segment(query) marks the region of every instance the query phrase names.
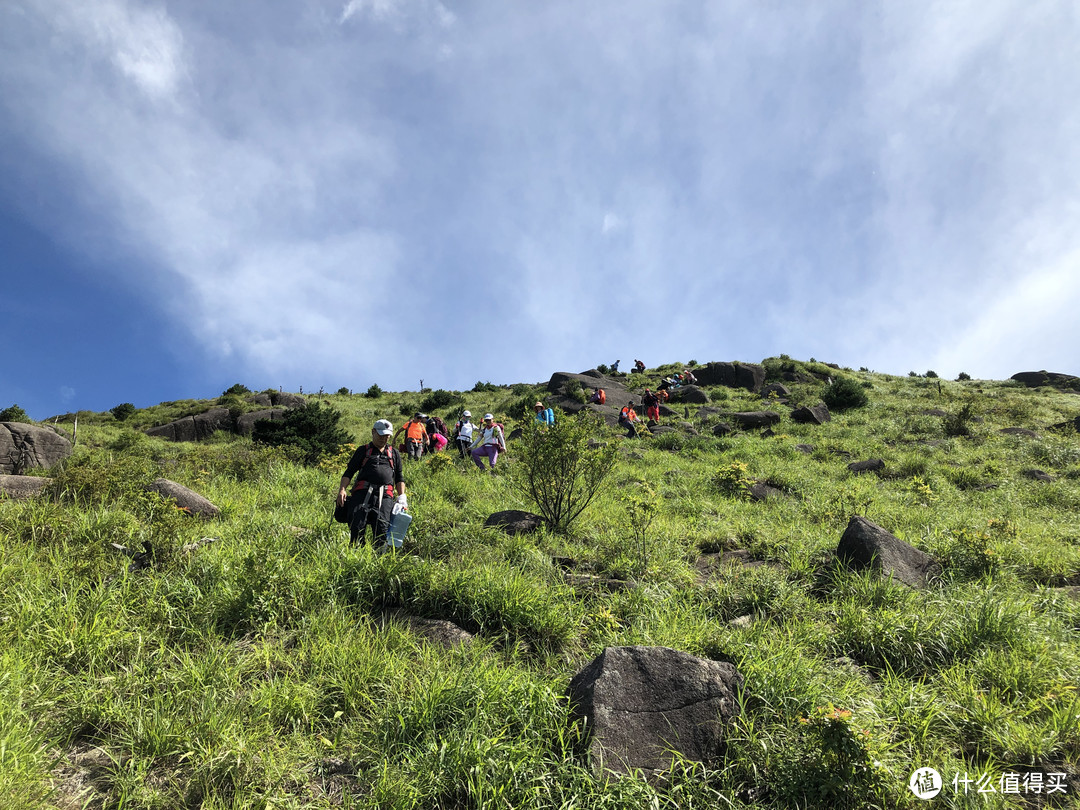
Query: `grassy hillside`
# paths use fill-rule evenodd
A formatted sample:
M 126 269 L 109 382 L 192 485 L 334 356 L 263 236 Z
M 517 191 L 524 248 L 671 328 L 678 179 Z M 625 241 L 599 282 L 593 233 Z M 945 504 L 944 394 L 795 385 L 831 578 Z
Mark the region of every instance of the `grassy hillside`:
M 835 370 L 783 358 L 765 362 L 772 377 L 792 370 L 808 381 L 789 384 L 793 403 L 817 403 L 826 373 L 856 379 L 870 400 L 820 426 L 793 423 L 787 407 L 741 390 L 710 388 L 713 405 L 726 411 L 773 409 L 783 417 L 771 436 L 755 431 L 713 436 L 719 415 L 669 418 L 677 432 L 632 441 L 606 428 L 598 438 L 619 444 L 619 459 L 607 484 L 568 535 L 513 537 L 482 525 L 495 510 L 534 508 L 514 493 L 514 443 L 498 475 L 484 475 L 447 453 L 405 466 L 413 524 L 403 554 L 378 556 L 368 547 L 349 547 L 346 528 L 329 520 L 344 456 L 304 467 L 293 454 L 222 434 L 203 444 L 172 444 L 142 435 L 140 429 L 207 408 L 212 402 L 163 403 L 118 422 L 109 414 L 80 414 L 78 447 L 56 476 L 51 499 L 0 502 L 0 807 L 191 808 L 292 807 L 917 807 L 907 781 L 916 767 L 933 766 L 947 781 L 936 807 L 1080 806 L 1080 604 L 1070 586 L 1080 585 L 1080 440 L 1046 427 L 1080 415 L 1080 396 L 997 381 L 948 381 Z M 563 696 L 571 675 L 608 645 L 661 645 L 735 663 L 746 679 L 742 712 L 719 762 L 687 763 L 664 784 L 592 778 Z M 522 385 L 470 391 L 313 396 L 342 412 L 342 426 L 363 442 L 375 418 L 401 419 L 422 406 L 452 422 L 461 408 L 495 412 L 510 427 L 543 388 Z M 837 567 L 831 556 L 851 515 L 867 517 L 942 562 L 942 579 L 923 591 Z M 218 520 L 198 522 L 143 488 L 159 475 L 189 486 L 222 508 Z M 452 650 L 427 642 L 398 617 L 403 614 L 454 621 L 477 639 Z M 144 540 L 156 550 L 155 566 L 134 572 L 112 543 L 137 549 Z M 1066 791 L 1033 793 L 1031 773 L 1071 775 Z M 760 503 L 743 497 L 743 483 L 764 480 L 783 494 Z M 846 464 L 873 457 L 886 462 L 882 473 L 854 475 Z M 631 385 L 655 383 L 655 371 L 627 378 Z M 1011 426 L 1034 430 L 1037 438 L 1000 433 Z M 651 523 L 640 519 L 642 503 L 656 508 Z M 739 550 L 736 563 L 720 563 L 721 552 Z

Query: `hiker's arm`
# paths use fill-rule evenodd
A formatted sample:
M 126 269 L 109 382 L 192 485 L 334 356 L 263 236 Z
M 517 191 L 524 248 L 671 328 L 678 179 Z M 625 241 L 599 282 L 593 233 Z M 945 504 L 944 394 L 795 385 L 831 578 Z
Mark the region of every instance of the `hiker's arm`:
M 347 496 L 347 489 L 351 481 L 350 477 L 343 475 L 340 481 L 340 485 L 337 498 L 337 502 L 339 506 L 343 506 Z

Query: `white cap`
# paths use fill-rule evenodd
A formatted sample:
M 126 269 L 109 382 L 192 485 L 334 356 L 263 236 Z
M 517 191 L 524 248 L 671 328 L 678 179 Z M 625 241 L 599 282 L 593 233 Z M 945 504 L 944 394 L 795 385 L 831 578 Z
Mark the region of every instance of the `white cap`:
M 393 432 L 393 425 L 387 420 L 381 419 L 376 421 L 373 427 L 374 432 L 379 435 L 391 435 Z
M 471 413 L 469 410 L 465 410 L 462 412 L 462 416 L 467 417 L 471 417 Z
M 483 418 L 485 420 L 493 420 L 494 418 L 493 414 L 491 413 L 486 413 Z

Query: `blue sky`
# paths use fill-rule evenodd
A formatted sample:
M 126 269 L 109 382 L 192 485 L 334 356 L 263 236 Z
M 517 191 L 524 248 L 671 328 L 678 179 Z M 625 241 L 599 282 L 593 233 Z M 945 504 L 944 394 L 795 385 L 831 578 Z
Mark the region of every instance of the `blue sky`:
M 781 353 L 898 374 L 914 371 L 998 379 L 1032 368 L 1080 373 L 1080 7 L 1070 0 L 968 0 L 894 3 L 731 0 L 725 2 L 362 0 L 136 2 L 132 0 L 5 0 L 0 9 L 0 328 L 6 350 L 0 369 L 0 408 L 16 402 L 38 419 L 69 411 L 215 395 L 234 383 L 306 391 L 352 389 L 470 388 L 476 381 L 529 382 L 614 361 L 758 360 Z

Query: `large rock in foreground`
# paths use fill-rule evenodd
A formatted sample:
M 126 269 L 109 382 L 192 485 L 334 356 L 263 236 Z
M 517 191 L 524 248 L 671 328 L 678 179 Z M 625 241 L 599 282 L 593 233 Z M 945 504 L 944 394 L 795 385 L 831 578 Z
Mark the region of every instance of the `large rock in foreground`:
M 589 733 L 589 752 L 594 773 L 626 774 L 638 769 L 650 776 L 671 767 L 671 749 L 692 761 L 713 761 L 721 752 L 727 722 L 738 713 L 736 696 L 744 678 L 732 664 L 697 658 L 686 653 L 663 647 L 609 647 L 571 679 L 569 692 L 576 716 L 584 719 Z
M 924 587 L 930 579 L 941 575 L 941 567 L 931 556 L 896 537 L 880 526 L 860 516 L 853 516 L 842 536 L 836 551 L 837 557 L 857 570 L 869 568 L 878 571 L 913 587 Z
M 48 469 L 60 461 L 70 456 L 72 452 L 72 443 L 54 430 L 20 422 L 0 422 L 0 474 L 13 474 L 20 475 L 28 470 L 37 468 Z
M 168 499 L 172 499 L 180 509 L 190 514 L 207 519 L 217 517 L 220 512 L 219 508 L 203 496 L 180 484 L 164 478 L 158 478 L 147 488 Z

